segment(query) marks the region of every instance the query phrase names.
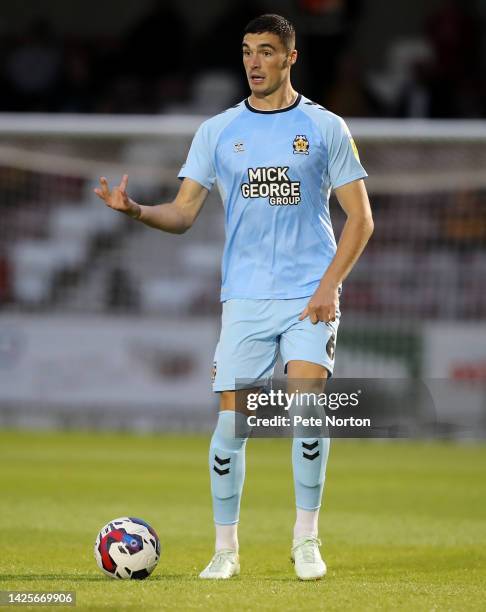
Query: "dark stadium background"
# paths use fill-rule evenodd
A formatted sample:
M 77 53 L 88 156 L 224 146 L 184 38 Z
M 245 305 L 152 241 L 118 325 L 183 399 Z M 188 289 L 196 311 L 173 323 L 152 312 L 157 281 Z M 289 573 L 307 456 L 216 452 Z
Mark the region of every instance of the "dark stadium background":
M 197 98 L 197 86 L 216 72 L 232 79 L 225 94 L 229 99 L 239 100 L 246 91 L 238 60 L 242 27 L 254 16 L 268 11 L 281 12 L 293 20 L 297 28 L 300 60 L 293 74 L 296 86 L 312 99 L 347 116 L 459 118 L 485 117 L 485 46 L 483 32 L 486 9 L 480 0 L 440 0 L 397 2 L 366 0 L 298 0 L 230 2 L 211 0 L 203 3 L 142 0 L 138 2 L 42 0 L 43 2 L 4 3 L 0 24 L 1 74 L 0 111 L 108 113 L 161 113 L 196 105 L 197 112 L 206 112 Z M 427 100 L 422 106 L 414 103 L 414 95 L 420 89 Z M 393 91 L 400 72 L 407 73 L 407 81 Z M 207 100 L 210 113 L 218 106 L 217 100 Z

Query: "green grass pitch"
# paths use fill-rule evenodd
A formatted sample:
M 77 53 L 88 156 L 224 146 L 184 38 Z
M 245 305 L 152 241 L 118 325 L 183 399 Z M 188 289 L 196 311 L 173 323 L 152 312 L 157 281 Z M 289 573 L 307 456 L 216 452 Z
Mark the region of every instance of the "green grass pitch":
M 247 452 L 247 477 L 242 506 L 240 536 L 241 576 L 218 583 L 197 580 L 197 574 L 209 560 L 214 543 L 206 461 L 209 436 L 141 436 L 118 434 L 4 432 L 0 434 L 0 512 L 2 532 L 0 559 L 0 590 L 76 590 L 77 608 L 123 610 L 378 610 L 484 610 L 486 605 L 486 446 L 445 443 L 334 441 L 331 449 L 326 492 L 320 527 L 329 574 L 323 581 L 310 583 L 297 582 L 288 558 L 294 514 L 289 440 L 249 440 Z M 98 530 L 110 519 L 125 515 L 141 516 L 155 527 L 161 539 L 162 557 L 153 575 L 145 581 L 116 581 L 102 575 L 95 564 L 92 548 Z

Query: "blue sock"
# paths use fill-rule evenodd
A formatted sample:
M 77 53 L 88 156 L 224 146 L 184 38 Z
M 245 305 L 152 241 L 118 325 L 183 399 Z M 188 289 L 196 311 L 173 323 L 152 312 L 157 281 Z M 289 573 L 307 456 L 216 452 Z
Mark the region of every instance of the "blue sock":
M 238 423 L 238 431 L 246 431 L 246 417 L 240 413 L 232 411 L 220 411 L 217 424 L 211 440 L 209 455 L 209 465 L 214 517 L 215 523 L 224 525 L 238 523 L 241 497 L 245 474 L 245 450 L 247 438 L 235 438 L 235 424 Z
M 318 509 L 321 504 L 325 478 L 325 474 L 330 442 L 329 438 L 293 438 L 292 458 L 296 504 L 297 507 L 309 511 Z

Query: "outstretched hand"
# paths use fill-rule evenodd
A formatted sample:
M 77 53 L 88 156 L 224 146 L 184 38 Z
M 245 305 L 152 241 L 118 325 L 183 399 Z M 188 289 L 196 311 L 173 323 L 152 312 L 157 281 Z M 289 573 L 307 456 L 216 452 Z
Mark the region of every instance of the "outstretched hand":
M 126 214 L 135 219 L 139 218 L 140 214 L 140 207 L 135 202 L 131 201 L 126 191 L 128 180 L 128 175 L 124 174 L 119 185 L 111 190 L 105 177 L 100 177 L 100 182 L 101 188 L 95 188 L 94 191 L 105 203 L 109 207 L 113 209 Z

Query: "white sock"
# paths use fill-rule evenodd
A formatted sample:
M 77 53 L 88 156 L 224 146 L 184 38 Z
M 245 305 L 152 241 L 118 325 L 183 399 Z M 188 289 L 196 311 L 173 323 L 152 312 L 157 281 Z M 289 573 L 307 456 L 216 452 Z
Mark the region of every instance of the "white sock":
M 305 536 L 310 536 L 317 537 L 318 533 L 318 524 L 319 510 L 310 511 L 297 508 L 296 521 L 294 527 L 294 539 L 298 539 Z
M 216 552 L 223 549 L 229 549 L 233 550 L 238 551 L 238 542 L 237 531 L 238 523 L 226 525 L 215 524 L 216 537 L 215 550 Z

